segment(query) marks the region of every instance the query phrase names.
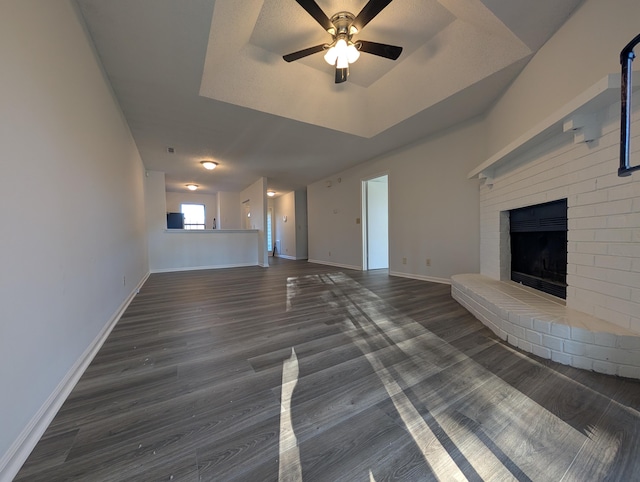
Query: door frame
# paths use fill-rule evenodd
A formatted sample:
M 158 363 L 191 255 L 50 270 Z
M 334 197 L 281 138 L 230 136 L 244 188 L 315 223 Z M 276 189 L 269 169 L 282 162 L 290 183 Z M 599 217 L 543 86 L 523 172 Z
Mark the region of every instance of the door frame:
M 387 216 L 390 221 L 390 211 L 389 207 L 390 203 L 390 188 L 391 176 L 388 170 L 362 178 L 361 179 L 361 222 L 362 266 L 362 270 L 365 271 L 369 270 L 369 258 L 368 254 L 369 249 L 368 234 L 368 182 L 375 179 L 386 176 L 387 178 Z M 387 245 L 389 245 L 389 227 L 387 233 Z M 387 258 L 387 270 L 389 266 L 389 255 Z

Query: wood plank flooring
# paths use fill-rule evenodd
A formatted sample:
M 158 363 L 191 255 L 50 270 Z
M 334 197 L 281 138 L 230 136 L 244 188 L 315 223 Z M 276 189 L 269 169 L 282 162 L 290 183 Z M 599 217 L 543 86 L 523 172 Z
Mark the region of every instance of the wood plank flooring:
M 387 276 L 386 271 L 360 272 L 274 258 L 271 267 L 152 274 L 105 343 L 18 474 L 16 481 L 275 481 L 359 481 L 502 480 L 537 481 L 640 480 L 640 382 L 577 370 L 523 353 L 502 342 L 451 298 L 449 286 Z

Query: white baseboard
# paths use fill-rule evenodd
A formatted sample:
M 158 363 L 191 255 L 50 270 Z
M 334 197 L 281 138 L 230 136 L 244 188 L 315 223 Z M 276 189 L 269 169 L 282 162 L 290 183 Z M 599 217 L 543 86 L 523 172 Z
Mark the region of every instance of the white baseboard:
M 196 267 L 184 267 L 170 268 L 154 269 L 150 271 L 152 274 L 157 273 L 178 272 L 182 271 L 205 270 L 216 269 L 235 268 L 239 267 L 260 266 L 257 262 L 255 263 L 243 263 L 223 265 L 198 266 Z
M 133 299 L 149 276 L 148 272 L 120 306 L 116 312 L 70 369 L 41 407 L 0 460 L 0 482 L 10 482 L 16 475 L 71 392 Z
M 331 262 L 311 259 L 308 259 L 308 262 L 312 263 L 325 265 L 337 267 L 347 269 L 362 271 L 362 267 L 360 266 L 349 265 Z
M 400 277 L 419 280 L 437 283 L 451 285 L 451 280 L 447 278 L 440 278 L 414 274 L 391 271 L 390 270 L 389 275 L 392 276 Z

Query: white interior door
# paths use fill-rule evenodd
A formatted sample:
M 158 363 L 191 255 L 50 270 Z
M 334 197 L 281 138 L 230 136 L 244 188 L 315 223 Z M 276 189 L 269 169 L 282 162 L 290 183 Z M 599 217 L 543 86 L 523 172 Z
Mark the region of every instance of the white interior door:
M 388 176 L 384 175 L 373 179 L 368 180 L 363 183 L 363 228 L 364 240 L 363 251 L 365 254 L 364 269 L 388 269 L 389 265 L 389 244 L 388 240 L 389 236 L 388 197 Z

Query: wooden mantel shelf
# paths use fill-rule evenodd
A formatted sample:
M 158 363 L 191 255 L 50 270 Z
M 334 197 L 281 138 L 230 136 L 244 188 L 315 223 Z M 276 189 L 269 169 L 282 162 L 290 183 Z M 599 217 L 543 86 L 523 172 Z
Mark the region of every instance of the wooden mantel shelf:
M 593 139 L 590 135 L 593 130 L 592 126 L 597 112 L 620 100 L 620 82 L 621 77 L 619 73 L 614 73 L 608 75 L 563 106 L 514 141 L 482 163 L 468 174 L 468 178 L 492 178 L 494 169 L 507 163 L 541 142 L 565 131 L 572 130 L 577 141 L 588 141 Z M 640 85 L 640 75 L 635 75 L 633 79 L 633 86 L 635 91 Z

